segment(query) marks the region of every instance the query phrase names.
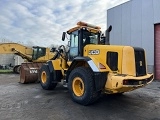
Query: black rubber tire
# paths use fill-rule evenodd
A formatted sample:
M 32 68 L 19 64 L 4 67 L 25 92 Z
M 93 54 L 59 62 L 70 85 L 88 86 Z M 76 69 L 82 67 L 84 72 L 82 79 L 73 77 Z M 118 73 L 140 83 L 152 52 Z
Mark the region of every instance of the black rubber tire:
M 55 88 L 57 85 L 57 83 L 54 83 L 53 80 L 53 76 L 52 72 L 51 74 L 47 65 L 42 65 L 42 66 L 40 70 L 40 78 L 39 76 L 40 80 L 40 83 L 43 89 L 47 90 L 51 90 L 55 89 Z M 46 73 L 44 74 L 46 74 L 46 82 L 41 82 L 43 81 L 42 78 L 42 74 Z
M 116 96 L 122 96 L 124 92 L 120 93 L 111 94 L 111 95 Z
M 83 67 L 79 67 L 77 68 L 76 68 L 70 73 L 69 78 L 68 84 L 69 92 L 72 98 L 72 100 L 82 105 L 88 105 L 93 103 L 98 100 L 99 96 L 100 98 L 101 91 L 95 91 L 95 87 L 93 77 L 93 73 L 89 68 Z M 76 95 L 73 90 L 72 85 L 74 78 L 75 78 L 77 77 L 81 78 L 84 84 L 84 91 L 83 95 L 79 96 Z
M 20 74 L 20 71 L 21 65 L 16 65 L 15 67 L 14 65 L 13 71 L 14 73 L 19 74 Z
M 21 70 L 21 65 L 19 65 L 16 70 L 17 70 L 17 74 L 20 74 Z
M 17 66 L 14 66 L 13 68 L 13 72 L 16 73 Z

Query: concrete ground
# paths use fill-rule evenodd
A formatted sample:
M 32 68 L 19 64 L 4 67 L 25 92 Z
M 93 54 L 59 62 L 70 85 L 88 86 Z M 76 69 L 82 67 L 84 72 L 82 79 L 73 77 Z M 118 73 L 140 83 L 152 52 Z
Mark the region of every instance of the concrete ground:
M 60 83 L 55 90 L 51 91 L 47 91 L 42 89 L 39 83 L 29 84 L 22 84 L 18 83 L 19 79 L 19 75 L 11 74 L 0 74 L 0 120 L 160 120 L 160 82 L 153 82 L 149 85 L 145 87 L 128 93 L 124 93 L 124 95 L 120 96 L 114 96 L 102 95 L 99 101 L 92 105 L 88 106 L 83 106 L 73 102 L 68 92 L 67 88 L 64 88 Z

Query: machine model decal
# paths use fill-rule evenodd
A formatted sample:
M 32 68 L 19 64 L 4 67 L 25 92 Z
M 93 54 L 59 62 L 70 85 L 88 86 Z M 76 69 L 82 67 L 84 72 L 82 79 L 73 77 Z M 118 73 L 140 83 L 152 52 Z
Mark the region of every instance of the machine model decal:
M 100 54 L 100 50 L 89 50 L 89 55 L 99 55 Z
M 34 68 L 30 68 L 30 73 L 32 74 L 36 73 L 37 75 L 38 71 L 38 70 Z

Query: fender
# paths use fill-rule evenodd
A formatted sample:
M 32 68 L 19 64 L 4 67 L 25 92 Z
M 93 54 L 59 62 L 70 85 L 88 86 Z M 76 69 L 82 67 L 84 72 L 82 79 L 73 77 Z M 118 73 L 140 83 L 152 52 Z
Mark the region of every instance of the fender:
M 100 72 L 98 68 L 94 63 L 90 57 L 78 57 L 74 58 L 74 59 L 69 68 L 68 67 L 68 71 L 70 71 L 76 67 L 80 67 L 76 65 L 78 64 L 76 63 L 81 62 L 86 62 L 92 70 L 94 72 Z
M 48 61 L 47 64 L 51 75 L 52 75 L 54 83 L 55 82 L 60 82 L 62 77 L 62 75 L 61 70 L 55 70 L 53 65 L 52 62 L 53 61 Z

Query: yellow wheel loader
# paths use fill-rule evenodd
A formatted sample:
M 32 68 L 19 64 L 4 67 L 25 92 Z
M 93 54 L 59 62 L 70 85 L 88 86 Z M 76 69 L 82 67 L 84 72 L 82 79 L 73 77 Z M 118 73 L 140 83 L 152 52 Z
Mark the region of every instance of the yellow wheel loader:
M 63 81 L 67 85 L 70 94 L 73 100 L 78 103 L 84 105 L 88 105 L 93 103 L 98 100 L 102 91 L 108 94 L 115 94 L 127 92 L 140 88 L 152 82 L 153 78 L 153 74 L 147 74 L 147 64 L 145 54 L 145 52 L 143 48 L 127 46 L 113 45 L 109 45 L 109 33 L 112 29 L 111 25 L 106 31 L 106 37 L 102 36 L 99 25 L 97 26 L 82 22 L 78 22 L 76 27 L 72 28 L 66 32 L 63 32 L 62 39 L 63 41 L 68 33 L 70 37 L 69 42 L 69 48 L 68 52 L 62 44 L 56 51 L 54 58 L 50 60 L 45 64 L 43 64 L 40 70 L 40 81 L 42 88 L 48 90 L 56 88 L 57 83 Z
M 50 48 L 47 48 L 38 46 L 28 47 L 21 44 L 15 43 L 1 43 L 0 46 L 0 54 L 15 54 L 19 56 L 20 56 L 28 62 L 22 63 L 22 65 L 18 65 L 14 66 L 13 71 L 15 73 L 20 73 L 20 82 L 22 83 L 33 82 L 38 80 L 38 72 L 40 68 L 43 63 L 47 62 L 47 60 L 52 59 L 54 55 L 54 49 L 53 47 L 51 51 Z

